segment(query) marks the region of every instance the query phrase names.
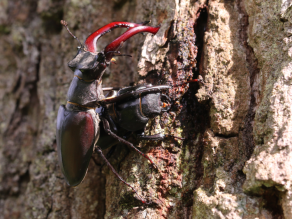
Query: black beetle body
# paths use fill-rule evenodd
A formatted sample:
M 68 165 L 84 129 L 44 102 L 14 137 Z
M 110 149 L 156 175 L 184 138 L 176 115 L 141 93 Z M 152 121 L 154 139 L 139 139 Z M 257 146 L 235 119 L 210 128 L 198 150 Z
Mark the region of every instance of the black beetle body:
M 122 136 L 130 132 L 134 132 L 138 131 L 143 132 L 146 125 L 150 119 L 156 116 L 161 115 L 162 112 L 169 110 L 169 105 L 162 101 L 170 102 L 169 97 L 161 93 L 161 91 L 170 88 L 166 85 L 153 86 L 150 84 L 146 85 L 141 85 L 123 88 L 116 90 L 112 90 L 109 97 L 105 99 L 105 103 L 112 102 L 103 107 L 96 108 L 96 112 L 102 117 L 106 117 L 109 122 L 110 128 L 115 133 L 120 136 Z M 101 133 L 97 145 L 103 149 L 110 147 L 118 143 L 119 141 L 109 136 L 102 126 L 101 129 Z M 164 138 L 164 135 L 161 134 L 153 136 L 143 136 L 144 139 L 160 140 Z M 114 98 L 116 102 L 113 102 Z M 123 96 L 123 98 L 119 98 Z
M 77 186 L 84 178 L 86 174 L 91 156 L 96 147 L 95 145 L 99 138 L 100 129 L 99 125 L 100 121 L 99 115 L 95 112 L 95 108 L 100 106 L 103 102 L 104 98 L 102 87 L 102 76 L 107 66 L 109 65 L 112 58 L 118 51 L 122 43 L 137 33 L 148 32 L 155 34 L 160 28 L 156 27 L 145 26 L 146 23 L 139 24 L 124 22 L 112 22 L 96 31 L 87 38 L 84 45 L 78 48 L 77 55 L 68 64 L 74 73 L 67 95 L 67 105 L 60 105 L 57 118 L 57 130 L 56 135 L 58 155 L 60 165 L 66 181 L 70 186 Z M 104 48 L 103 52 L 97 52 L 96 41 L 104 34 L 117 27 L 124 27 L 128 30 Z M 76 38 L 69 30 L 65 21 L 60 21 L 64 25 L 72 36 Z M 106 119 L 103 118 L 103 122 L 106 123 Z M 101 153 L 101 150 L 96 150 Z
M 71 111 L 67 109 L 63 104 L 59 109 L 58 113 L 57 122 L 57 136 L 58 152 L 59 162 L 66 181 L 70 186 L 75 186 L 81 183 L 85 176 L 93 150 L 94 145 L 99 135 L 99 128 L 98 124 L 100 120 L 97 114 L 93 110 L 81 111 Z
M 149 93 L 146 92 L 141 94 L 137 97 L 133 98 L 127 98 L 125 101 L 121 101 L 113 103 L 108 108 L 109 113 L 112 118 L 116 124 L 125 129 L 129 131 L 136 131 L 144 128 L 147 123 L 149 119 L 161 114 L 163 109 L 162 107 L 161 94 L 160 92 L 153 93 Z M 148 87 L 151 87 L 151 85 L 143 86 L 139 86 L 122 88 L 117 92 L 116 96 L 119 96 L 123 94 L 127 94 L 129 92 L 142 90 Z

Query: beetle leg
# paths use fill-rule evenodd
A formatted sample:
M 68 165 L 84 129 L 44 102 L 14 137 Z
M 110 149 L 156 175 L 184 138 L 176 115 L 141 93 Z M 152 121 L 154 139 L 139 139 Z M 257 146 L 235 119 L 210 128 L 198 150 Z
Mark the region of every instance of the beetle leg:
M 175 138 L 181 140 L 185 140 L 184 138 L 178 137 L 172 135 L 168 135 L 160 133 L 159 134 L 151 135 L 147 135 L 141 134 L 137 135 L 138 139 L 142 140 L 146 140 L 155 141 L 164 140 L 166 138 Z
M 134 97 L 138 97 L 141 94 L 155 93 L 159 92 L 163 90 L 169 89 L 172 87 L 168 85 L 159 85 L 157 86 L 153 86 L 142 89 L 129 92 L 125 93 L 115 97 L 106 98 L 100 101 L 106 104 L 113 103 L 120 101 L 122 101 L 128 98 Z
M 144 133 L 142 134 L 137 135 L 138 139 L 143 140 L 148 140 L 155 141 L 164 140 L 165 136 L 164 134 L 158 133 L 160 134 L 150 135 L 145 135 Z
M 131 143 L 125 140 L 114 133 L 110 130 L 109 122 L 105 119 L 106 118 L 101 117 L 102 123 L 103 121 L 104 129 L 108 134 L 114 138 L 118 139 L 121 142 L 129 146 L 135 150 L 139 153 L 144 157 L 149 160 L 153 167 L 154 166 L 157 170 L 158 168 L 152 160 L 145 154 L 138 149 Z
M 107 165 L 112 171 L 119 179 L 121 181 L 128 186 L 135 192 L 138 197 L 139 200 L 144 204 L 149 204 L 152 202 L 146 202 L 138 193 L 135 189 L 134 187 L 133 187 L 129 184 L 117 173 L 113 167 L 106 158 L 102 152 L 102 151 L 98 146 L 97 148 L 96 146 L 95 151 L 99 153 L 102 158 L 103 158 Z
M 199 82 L 203 83 L 202 79 L 195 79 L 185 82 L 182 83 L 178 85 L 161 85 L 153 86 L 142 89 L 129 92 L 116 96 L 112 95 L 111 97 L 106 98 L 100 101 L 106 104 L 114 103 L 120 101 L 122 101 L 128 98 L 133 98 L 137 97 L 141 94 L 155 93 L 160 92 L 160 91 L 169 89 L 176 86 L 193 82 Z M 117 90 L 117 88 L 104 88 L 105 92 L 107 90 Z M 165 99 L 170 102 L 170 98 L 168 96 L 164 95 Z M 162 111 L 166 111 L 170 109 L 167 108 Z
M 114 55 L 112 56 L 124 56 L 133 57 L 131 55 L 123 54 L 121 54 L 119 50 L 120 50 L 123 45 L 124 42 L 121 42 L 119 46 L 118 45 L 118 49 L 117 47 L 115 51 L 107 51 L 107 55 L 109 53 L 113 53 Z M 119 55 L 116 55 L 117 54 Z
M 119 90 L 122 88 L 118 87 L 105 87 L 101 89 L 104 91 L 108 91 L 115 90 Z
M 127 54 L 121 54 L 120 51 L 109 51 L 106 53 L 113 53 L 114 55 L 112 56 L 122 56 L 133 57 L 131 55 Z
M 105 156 L 108 161 L 114 152 L 116 148 L 117 144 L 115 145 L 113 145 Z M 101 170 L 103 168 L 106 163 L 103 163 L 101 166 Z
M 111 129 L 115 132 L 119 131 L 118 130 L 118 129 L 116 125 L 111 116 L 108 115 L 108 120 L 107 120 L 110 124 Z
M 164 135 L 166 139 L 167 138 L 173 138 L 178 139 L 183 141 L 184 140 L 186 139 L 184 138 L 179 137 L 172 135 Z

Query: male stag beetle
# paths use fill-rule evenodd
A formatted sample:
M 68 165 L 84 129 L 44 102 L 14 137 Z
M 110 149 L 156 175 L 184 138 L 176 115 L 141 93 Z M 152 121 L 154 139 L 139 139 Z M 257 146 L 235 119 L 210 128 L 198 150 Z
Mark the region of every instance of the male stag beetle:
M 111 60 L 117 53 L 122 43 L 137 33 L 146 32 L 156 34 L 160 27 L 145 26 L 148 22 L 139 24 L 126 22 L 113 22 L 102 27 L 86 38 L 84 45 L 72 34 L 67 26 L 67 22 L 61 21 L 71 35 L 78 40 L 80 46 L 74 59 L 67 64 L 73 70 L 74 75 L 67 94 L 67 105 L 60 105 L 57 118 L 57 129 L 56 133 L 58 157 L 60 165 L 66 181 L 71 186 L 76 186 L 81 183 L 85 176 L 87 171 L 90 159 L 94 150 L 98 151 L 117 176 L 121 179 L 109 164 L 103 155 L 100 147 L 96 145 L 99 138 L 100 129 L 99 124 L 101 119 L 104 125 L 108 123 L 107 119 L 103 117 L 99 118 L 99 114 L 95 113 L 95 109 L 103 104 L 105 98 L 103 94 L 102 85 L 102 76 L 107 66 L 109 66 Z M 97 40 L 103 35 L 118 27 L 124 27 L 128 30 L 105 47 L 104 51 L 98 52 L 96 46 Z M 139 195 L 138 197 L 144 204 L 145 202 Z M 143 154 L 152 163 L 148 156 Z M 137 193 L 133 187 L 131 188 Z
M 147 202 L 139 195 L 136 190 L 122 179 L 110 164 L 101 151 L 115 144 L 119 141 L 133 148 L 150 161 L 155 168 L 156 166 L 149 157 L 141 152 L 131 143 L 122 138 L 118 135 L 122 130 L 131 131 L 136 131 L 144 128 L 149 119 L 160 114 L 169 109 L 170 98 L 166 95 L 160 93 L 172 87 L 169 85 L 144 85 L 122 88 L 102 88 L 102 75 L 112 59 L 116 54 L 120 55 L 119 49 L 122 43 L 137 33 L 146 32 L 156 34 L 160 27 L 156 27 L 144 26 L 149 22 L 145 22 L 140 24 L 124 22 L 113 22 L 99 29 L 87 38 L 84 45 L 70 32 L 65 21 L 61 21 L 71 35 L 78 40 L 80 46 L 74 59 L 67 64 L 74 72 L 74 76 L 69 88 L 67 96 L 67 104 L 60 106 L 57 118 L 57 147 L 59 162 L 66 181 L 71 186 L 76 186 L 81 183 L 86 174 L 93 151 L 98 152 L 117 177 L 124 183 L 134 190 L 140 200 L 144 203 Z M 126 32 L 105 47 L 104 52 L 97 52 L 96 45 L 96 41 L 103 35 L 108 33 L 112 28 L 122 27 L 129 28 Z M 151 136 L 144 136 L 145 139 L 159 140 L 165 137 L 160 134 Z M 103 91 L 111 91 L 110 95 L 104 96 Z M 99 125 L 101 121 L 103 125 L 101 129 Z

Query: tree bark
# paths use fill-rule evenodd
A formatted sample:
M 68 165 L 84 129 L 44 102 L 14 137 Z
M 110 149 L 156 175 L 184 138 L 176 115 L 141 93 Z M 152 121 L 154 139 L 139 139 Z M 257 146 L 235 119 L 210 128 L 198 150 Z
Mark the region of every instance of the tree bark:
M 69 0 L 54 1 L 48 0 L 1 0 L 0 8 L 0 117 L 0 219 L 21 218 L 170 218 L 180 219 L 199 218 L 292 218 L 291 160 L 291 85 L 291 1 L 227 0 L 167 0 L 155 1 L 117 0 L 113 1 Z M 151 19 L 151 26 L 162 25 L 157 35 L 136 36 L 126 42 L 121 50 L 122 54 L 131 54 L 133 58 L 121 57 L 107 71 L 103 79 L 103 86 L 127 86 L 131 83 L 174 84 L 195 78 L 203 78 L 204 83 L 196 83 L 170 89 L 169 94 L 173 102 L 171 110 L 149 121 L 145 129 L 146 134 L 163 133 L 184 139 L 169 137 L 162 141 L 153 142 L 128 139 L 155 162 L 159 170 L 152 169 L 148 161 L 125 145 L 120 143 L 109 160 L 122 177 L 136 189 L 141 196 L 152 203 L 148 205 L 142 204 L 133 192 L 116 178 L 97 154 L 93 155 L 98 165 L 91 160 L 86 178 L 80 186 L 74 188 L 67 186 L 57 161 L 56 144 L 56 120 L 58 107 L 66 102 L 66 94 L 73 74 L 66 64 L 74 57 L 78 44 L 59 23 L 61 19 L 66 20 L 73 33 L 82 41 L 91 33 L 100 27 L 113 21 L 141 22 Z M 97 46 L 101 50 L 112 40 L 121 34 L 123 30 L 116 30 L 100 38 Z

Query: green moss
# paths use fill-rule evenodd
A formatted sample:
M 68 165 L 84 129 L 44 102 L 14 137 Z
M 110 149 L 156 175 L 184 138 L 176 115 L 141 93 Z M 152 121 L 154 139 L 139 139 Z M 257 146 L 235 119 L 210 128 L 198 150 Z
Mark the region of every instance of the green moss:
M 10 27 L 9 27 L 5 25 L 0 25 L 0 34 L 9 34 L 11 31 Z
M 170 194 L 176 197 L 179 195 L 180 195 L 180 191 L 177 187 L 173 187 L 173 185 L 169 191 L 169 195 Z

